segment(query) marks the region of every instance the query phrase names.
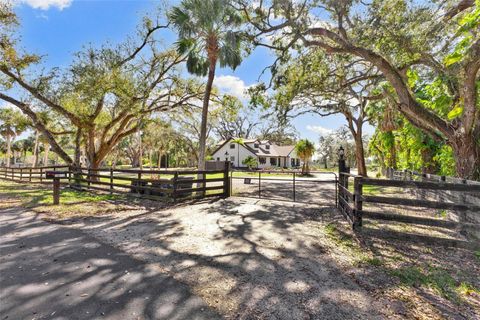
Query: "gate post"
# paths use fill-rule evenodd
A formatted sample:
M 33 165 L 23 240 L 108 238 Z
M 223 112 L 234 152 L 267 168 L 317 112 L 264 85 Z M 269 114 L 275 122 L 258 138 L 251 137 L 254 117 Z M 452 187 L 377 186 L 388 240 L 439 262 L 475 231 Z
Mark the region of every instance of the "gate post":
M 296 179 L 296 174 L 297 173 L 293 172 L 293 200 L 295 203 L 296 199 L 296 187 L 295 182 L 296 184 L 295 177 Z
M 258 179 L 259 183 L 258 188 L 258 195 L 260 199 L 261 197 L 261 171 L 257 172 L 259 173 Z
M 224 172 L 224 182 L 223 180 L 224 188 L 224 197 L 226 198 L 231 196 L 231 187 L 229 175 L 230 167 L 230 163 L 229 161 L 225 161 Z
M 354 219 L 353 228 L 359 227 L 362 226 L 362 218 L 363 202 L 362 198 L 363 190 L 362 177 L 355 177 L 354 180 Z
M 345 173 L 350 173 L 350 168 L 346 166 L 346 162 L 344 156 L 344 150 L 341 146 L 338 151 L 338 168 L 339 166 L 338 178 L 339 188 L 337 189 L 338 195 L 337 197 L 338 201 L 338 207 L 343 215 L 350 218 L 350 220 L 355 224 L 355 218 L 350 216 L 347 209 L 344 204 L 341 200 L 345 202 L 348 207 L 348 203 L 350 200 L 345 190 L 348 189 L 348 175 L 345 175 Z

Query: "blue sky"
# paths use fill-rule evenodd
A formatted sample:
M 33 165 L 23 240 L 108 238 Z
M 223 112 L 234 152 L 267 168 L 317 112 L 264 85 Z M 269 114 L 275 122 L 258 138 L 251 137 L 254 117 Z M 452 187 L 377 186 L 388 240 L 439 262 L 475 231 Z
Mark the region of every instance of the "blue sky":
M 106 42 L 118 43 L 124 40 L 128 35 L 133 35 L 143 16 L 156 11 L 158 7 L 159 1 L 138 0 L 17 0 L 16 11 L 21 21 L 20 33 L 22 37 L 22 45 L 27 50 L 44 56 L 43 65 L 48 68 L 55 67 L 67 67 L 71 61 L 73 53 L 82 49 L 84 45 L 92 44 L 97 47 Z M 258 48 L 234 71 L 227 69 L 218 69 L 215 83 L 222 91 L 241 96 L 243 89 L 250 85 L 257 83 L 261 71 L 273 61 L 272 55 L 268 50 Z M 302 138 L 308 138 L 316 142 L 320 134 L 324 134 L 343 126 L 345 122 L 343 116 L 333 116 L 325 118 L 314 115 L 304 115 L 293 120 L 292 122 Z M 166 31 L 161 34 L 167 45 L 175 40 L 175 33 Z M 368 128 L 367 133 L 372 131 Z

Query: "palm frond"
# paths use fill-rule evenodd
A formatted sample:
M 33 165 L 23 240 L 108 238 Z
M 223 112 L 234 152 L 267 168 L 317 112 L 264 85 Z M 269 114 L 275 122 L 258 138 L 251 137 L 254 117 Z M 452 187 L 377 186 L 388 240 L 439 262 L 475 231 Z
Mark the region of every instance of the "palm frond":
M 177 30 L 179 31 L 179 35 L 181 38 L 186 37 L 190 37 L 194 32 L 194 27 L 192 23 L 192 19 L 188 11 L 184 10 L 180 7 L 173 7 L 169 14 L 169 19 Z
M 176 51 L 180 54 L 186 54 L 193 50 L 195 46 L 195 39 L 191 38 L 180 38 L 179 40 L 175 42 Z
M 189 72 L 198 76 L 206 76 L 208 69 L 209 64 L 207 59 L 206 59 L 200 55 L 199 54 L 199 53 L 194 50 L 192 50 L 188 55 L 187 61 L 186 63 L 188 72 Z

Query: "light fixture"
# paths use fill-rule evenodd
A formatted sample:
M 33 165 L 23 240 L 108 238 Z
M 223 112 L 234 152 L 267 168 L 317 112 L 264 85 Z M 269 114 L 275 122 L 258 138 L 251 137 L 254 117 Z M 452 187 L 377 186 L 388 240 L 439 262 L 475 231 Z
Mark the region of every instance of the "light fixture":
M 229 154 L 227 150 L 224 155 L 225 155 L 225 160 L 227 163 L 228 159 Z
M 344 158 L 344 149 L 341 145 L 338 151 L 338 155 L 340 160 L 343 160 Z

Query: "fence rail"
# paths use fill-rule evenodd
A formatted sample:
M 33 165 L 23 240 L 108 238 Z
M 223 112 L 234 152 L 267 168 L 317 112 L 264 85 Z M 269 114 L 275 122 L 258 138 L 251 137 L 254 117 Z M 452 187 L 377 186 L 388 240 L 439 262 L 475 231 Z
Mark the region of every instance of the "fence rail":
M 46 179 L 46 171 L 69 170 L 69 166 L 63 165 L 65 166 L 55 166 L 33 167 L 0 167 L 0 178 L 13 181 L 22 182 L 48 183 L 52 183 L 52 181 Z
M 60 166 L 30 168 L 20 167 L 0 167 L 0 178 L 20 182 L 43 183 L 53 183 L 46 176 L 46 171 L 67 171 L 68 175 L 62 182 L 72 188 L 79 190 L 96 190 L 111 193 L 131 195 L 137 197 L 148 198 L 156 200 L 174 200 L 210 197 L 215 196 L 226 197 L 230 196 L 229 165 L 222 170 L 147 170 L 100 168 L 96 169 L 80 167 Z
M 431 191 L 436 193 L 441 191 L 452 192 L 475 194 L 480 198 L 480 183 L 456 178 L 450 179 L 439 176 L 434 177 L 435 181 L 430 181 L 429 175 L 410 172 L 396 172 L 390 172 L 390 175 L 398 179 L 376 179 L 364 177 L 352 174 L 348 172 L 339 172 L 338 204 L 338 208 L 351 224 L 355 228 L 362 225 L 362 219 L 365 218 L 381 220 L 394 220 L 400 222 L 429 225 L 434 226 L 452 227 L 461 224 L 470 228 L 474 227 L 478 224 L 467 221 L 461 221 L 461 222 L 441 220 L 432 218 L 380 212 L 372 211 L 363 209 L 364 205 L 369 204 L 382 204 L 420 208 L 450 210 L 463 212 L 462 217 L 466 216 L 465 212 L 472 212 L 478 220 L 480 213 L 480 205 L 473 203 L 469 203 L 454 198 L 446 200 L 433 200 L 406 198 L 378 195 L 364 195 L 363 190 L 365 186 L 371 186 L 401 188 L 405 189 L 412 194 L 416 194 L 420 191 Z M 413 180 L 418 176 L 422 180 Z M 353 180 L 353 189 L 352 187 L 351 180 Z

